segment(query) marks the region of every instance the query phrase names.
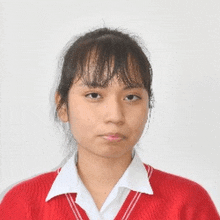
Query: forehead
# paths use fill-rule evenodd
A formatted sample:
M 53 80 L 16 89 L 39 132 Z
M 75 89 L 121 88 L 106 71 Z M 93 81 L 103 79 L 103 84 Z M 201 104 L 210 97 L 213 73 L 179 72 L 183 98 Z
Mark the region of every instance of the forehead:
M 115 77 L 108 82 L 109 83 L 103 86 L 103 85 L 96 84 L 92 82 L 93 83 L 87 82 L 86 82 L 82 80 L 81 79 L 77 81 L 74 85 L 75 87 L 82 88 L 100 88 L 104 89 L 102 88 L 115 87 L 122 88 L 124 90 L 134 89 L 137 88 L 144 89 L 144 86 L 141 84 L 135 84 L 127 85 L 120 81 Z
M 126 59 L 117 58 L 116 56 L 103 57 L 96 51 L 92 51 L 91 53 L 87 54 L 86 58 L 83 63 L 78 69 L 77 77 L 74 83 L 78 81 L 83 81 L 80 83 L 92 87 L 105 87 L 109 86 L 112 82 L 117 81 L 119 85 L 124 85 L 131 88 L 143 87 L 144 81 L 140 72 L 140 68 L 135 59 L 131 57 L 131 55 L 127 56 Z

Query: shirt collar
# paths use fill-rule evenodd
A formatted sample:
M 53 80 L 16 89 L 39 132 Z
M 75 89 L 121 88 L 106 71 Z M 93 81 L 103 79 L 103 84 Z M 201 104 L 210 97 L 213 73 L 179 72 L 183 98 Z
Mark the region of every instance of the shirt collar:
M 76 166 L 77 157 L 77 153 L 76 151 L 73 155 L 62 168 L 61 170 L 54 181 L 50 190 L 46 198 L 46 202 L 56 196 L 68 193 L 81 193 L 82 186 L 83 184 L 78 174 Z M 124 187 L 129 188 L 129 189 L 143 193 L 149 194 L 153 195 L 153 191 L 152 189 L 149 181 L 148 174 L 141 160 L 136 152 L 134 151 L 133 155 L 134 155 L 131 163 L 117 184 L 117 188 Z
M 77 154 L 75 152 L 74 154 L 66 163 L 62 168 L 55 179 L 49 192 L 46 199 L 46 202 L 50 200 L 52 198 L 56 196 L 68 193 L 77 193 L 79 189 L 79 183 L 80 179 L 77 172 L 76 163 L 75 161 L 76 157 Z
M 127 168 L 125 172 L 119 181 L 118 184 L 119 187 L 125 187 L 131 189 L 131 190 L 152 195 L 153 193 L 153 191 L 150 184 L 148 176 L 148 173 L 144 165 L 138 155 L 137 152 L 134 152 L 134 156 L 132 161 L 128 168 Z

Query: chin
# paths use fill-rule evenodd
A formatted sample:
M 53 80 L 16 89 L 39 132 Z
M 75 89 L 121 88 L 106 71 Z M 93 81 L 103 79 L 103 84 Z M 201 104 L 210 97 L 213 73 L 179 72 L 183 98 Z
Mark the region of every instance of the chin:
M 108 159 L 118 158 L 128 155 L 132 154 L 132 149 L 126 149 L 122 150 L 116 149 L 113 150 L 113 149 L 109 150 L 108 150 L 100 152 L 100 151 L 96 153 L 96 155 L 104 158 L 110 158 Z

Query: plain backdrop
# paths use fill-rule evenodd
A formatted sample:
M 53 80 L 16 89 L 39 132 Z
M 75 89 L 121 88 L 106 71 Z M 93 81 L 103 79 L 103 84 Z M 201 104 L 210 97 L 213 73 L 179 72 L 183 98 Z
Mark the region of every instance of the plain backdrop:
M 148 130 L 140 142 L 138 151 L 143 161 L 158 169 L 188 178 L 202 185 L 210 194 L 216 206 L 220 211 L 220 166 L 219 162 L 220 152 L 220 21 L 220 4 L 218 0 L 201 1 L 171 0 L 128 0 L 106 1 L 96 0 L 90 1 L 80 0 L 34 0 L 30 1 L 14 0 L 0 0 L 0 78 L 1 85 L 0 110 L 1 116 L 0 145 L 0 192 L 2 197 L 14 184 L 41 173 L 51 171 L 59 165 L 64 157 L 62 143 L 62 136 L 56 128 L 50 115 L 50 96 L 57 70 L 59 57 L 63 48 L 71 38 L 87 31 L 106 26 L 123 30 L 129 33 L 138 35 L 143 41 L 145 46 L 149 51 L 154 74 L 153 87 L 156 100 Z

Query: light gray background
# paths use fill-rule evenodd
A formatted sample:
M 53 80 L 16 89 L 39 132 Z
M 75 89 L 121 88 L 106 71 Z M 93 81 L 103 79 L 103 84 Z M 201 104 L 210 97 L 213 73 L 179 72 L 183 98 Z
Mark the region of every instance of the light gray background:
M 156 101 L 149 129 L 141 142 L 139 153 L 144 162 L 150 164 L 156 168 L 191 179 L 199 183 L 209 192 L 217 207 L 220 211 L 220 167 L 219 163 L 220 149 L 220 40 L 220 4 L 218 0 L 201 1 L 172 0 L 154 0 L 90 1 L 44 0 L 23 1 L 19 0 L 9 1 L 0 0 L 0 52 L 1 110 L 0 185 L 1 197 L 13 184 L 41 173 L 49 171 L 59 165 L 63 158 L 62 147 L 62 137 L 55 128 L 50 117 L 50 105 L 49 98 L 55 75 L 60 52 L 65 44 L 74 36 L 94 28 L 105 26 L 116 27 L 127 30 L 140 36 L 150 52 L 154 73 L 154 80 L 153 85 Z

